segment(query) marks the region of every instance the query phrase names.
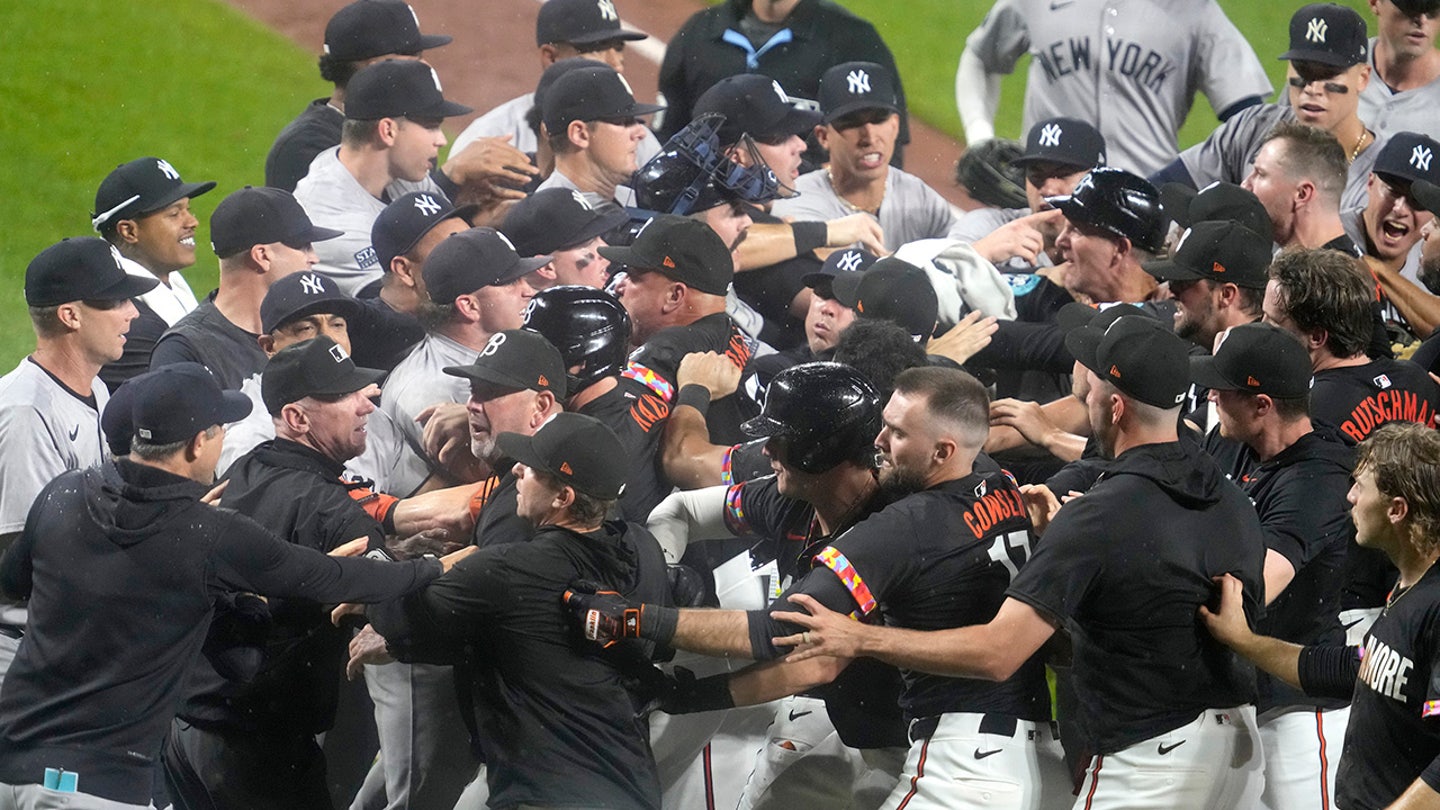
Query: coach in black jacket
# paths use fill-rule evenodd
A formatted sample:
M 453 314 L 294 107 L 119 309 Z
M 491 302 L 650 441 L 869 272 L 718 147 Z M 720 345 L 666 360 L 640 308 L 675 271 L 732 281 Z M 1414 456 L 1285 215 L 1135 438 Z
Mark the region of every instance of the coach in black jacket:
M 168 727 L 182 697 L 183 680 L 200 651 L 217 595 L 227 591 L 246 591 L 284 597 L 371 601 L 392 598 L 423 585 L 441 573 L 441 565 L 431 559 L 397 563 L 335 558 L 284 543 L 246 517 L 199 502 L 214 469 L 223 439 L 223 424 L 242 418 L 250 405 L 242 394 L 222 391 L 208 372 L 196 364 L 176 364 L 136 379 L 131 404 L 135 436 L 130 457 L 99 468 L 64 473 L 45 488 L 30 512 L 23 534 L 0 561 L 0 586 L 9 597 L 29 599 L 27 634 L 0 692 L 0 780 L 21 804 L 44 793 L 49 769 L 62 791 L 76 793 L 68 807 L 91 807 L 106 799 L 105 807 L 149 807 L 153 771 Z

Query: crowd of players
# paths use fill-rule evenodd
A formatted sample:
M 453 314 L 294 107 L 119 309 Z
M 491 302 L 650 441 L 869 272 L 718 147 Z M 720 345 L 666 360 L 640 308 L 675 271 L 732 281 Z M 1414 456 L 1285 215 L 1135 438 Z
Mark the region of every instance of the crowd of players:
M 0 383 L 0 808 L 762 808 L 1440 808 L 1440 435 L 1440 226 L 1439 1 L 1371 0 L 1378 37 L 1357 12 L 1331 3 L 1302 6 L 1290 22 L 1286 88 L 1274 102 L 1255 54 L 1213 3 L 998 0 L 961 55 L 956 98 L 973 144 L 956 168 L 964 212 L 900 166 L 907 130 L 900 78 L 874 27 L 825 0 L 731 0 L 694 15 L 667 47 L 658 106 L 640 102 L 622 75 L 627 31 L 609 0 L 546 0 L 537 14 L 538 87 L 474 119 L 438 166 L 444 120 L 473 112 L 449 100 L 422 52 L 445 45 L 402 0 L 357 0 L 330 19 L 320 73 L 335 86 L 279 133 L 265 166 L 266 186 L 230 191 L 201 231 L 189 201 L 211 191 L 157 156 L 124 162 L 98 183 L 90 237 L 65 238 L 35 256 L 25 276 L 36 349 Z M 1032 53 L 1024 143 L 992 139 L 999 75 Z M 1200 89 L 1224 121 L 1204 143 L 1178 152 L 1174 136 Z M 198 232 L 220 260 L 219 289 L 198 301 L 180 272 L 196 262 Z

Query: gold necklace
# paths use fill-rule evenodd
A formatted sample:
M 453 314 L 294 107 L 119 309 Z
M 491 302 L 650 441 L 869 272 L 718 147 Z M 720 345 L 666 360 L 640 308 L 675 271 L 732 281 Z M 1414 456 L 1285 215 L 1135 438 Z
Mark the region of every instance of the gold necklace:
M 1350 154 L 1348 162 L 1352 163 L 1358 156 L 1362 147 L 1370 133 L 1369 133 L 1368 129 L 1362 127 L 1362 132 Z
M 1396 604 L 1402 598 L 1414 589 L 1419 583 L 1429 572 L 1430 568 L 1434 566 L 1434 560 L 1410 586 L 1400 589 L 1397 581 L 1396 590 L 1392 590 L 1391 594 L 1387 596 L 1386 602 L 1382 611 L 1382 615 L 1387 615 L 1392 606 Z
M 867 213 L 878 216 L 879 204 L 872 209 L 856 206 L 844 197 L 837 186 L 829 168 L 825 168 L 825 173 L 828 182 L 840 203 L 854 213 Z

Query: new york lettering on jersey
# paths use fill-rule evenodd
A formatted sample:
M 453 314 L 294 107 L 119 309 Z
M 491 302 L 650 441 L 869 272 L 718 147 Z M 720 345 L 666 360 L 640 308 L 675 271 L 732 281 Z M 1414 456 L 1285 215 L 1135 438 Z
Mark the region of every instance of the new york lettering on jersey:
M 1074 73 L 1095 73 L 1102 69 L 1112 74 L 1125 77 L 1153 93 L 1160 93 L 1170 77 L 1179 67 L 1173 60 L 1140 44 L 1122 39 L 1107 40 L 1103 44 L 1103 50 L 1096 48 L 1090 36 L 1060 39 L 1033 51 L 1034 58 L 1040 64 L 1048 82 L 1052 84 Z

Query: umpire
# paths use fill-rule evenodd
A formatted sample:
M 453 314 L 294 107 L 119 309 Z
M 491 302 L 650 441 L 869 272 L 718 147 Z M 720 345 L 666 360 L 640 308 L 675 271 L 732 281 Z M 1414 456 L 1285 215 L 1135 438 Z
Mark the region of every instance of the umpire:
M 460 648 L 473 644 L 477 654 L 472 693 L 479 722 L 477 734 L 486 759 L 491 807 L 660 807 L 660 786 L 648 740 L 648 726 L 625 682 L 629 666 L 649 667 L 643 646 L 621 644 L 607 650 L 578 646 L 560 597 L 574 579 L 608 581 L 627 594 L 670 601 L 665 563 L 657 541 L 641 525 L 605 520 L 624 487 L 624 448 L 611 430 L 593 418 L 561 412 L 530 436 L 504 432 L 496 439 L 506 457 L 516 459 L 517 513 L 536 528 L 531 541 L 490 546 L 470 555 L 432 588 L 403 600 L 376 606 L 368 612 L 374 628 L 387 639 L 390 653 L 405 661 L 449 662 Z
M 374 600 L 395 597 L 438 577 L 442 566 L 430 560 L 395 563 L 334 558 L 282 542 L 243 515 L 206 506 L 198 500 L 211 480 L 223 437 L 223 425 L 244 415 L 250 405 L 239 392 L 224 392 L 201 366 L 178 363 L 135 380 L 130 397 L 135 435 L 129 459 L 60 475 L 40 493 L 46 508 L 32 510 L 21 537 L 0 559 L 0 586 L 9 597 L 28 599 L 30 615 L 27 632 L 0 695 L 0 808 L 51 806 L 121 810 L 150 807 L 152 779 L 165 734 L 182 696 L 182 687 L 203 644 L 216 597 L 230 590 L 323 600 Z

